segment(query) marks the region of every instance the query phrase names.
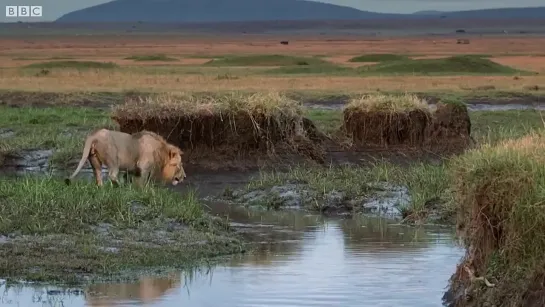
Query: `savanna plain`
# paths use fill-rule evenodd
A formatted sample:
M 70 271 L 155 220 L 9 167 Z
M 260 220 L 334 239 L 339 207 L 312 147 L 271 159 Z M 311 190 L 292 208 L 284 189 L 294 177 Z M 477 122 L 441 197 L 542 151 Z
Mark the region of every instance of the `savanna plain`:
M 277 38 L 270 36 L 211 38 L 189 38 L 156 35 L 102 36 L 0 38 L 0 168 L 4 174 L 0 184 L 0 277 L 13 282 L 18 280 L 78 284 L 134 278 L 135 271 L 163 268 L 187 268 L 235 254 L 255 252 L 255 234 L 230 222 L 230 217 L 207 210 L 218 203 L 247 208 L 251 212 L 302 211 L 313 215 L 354 219 L 370 216 L 413 227 L 442 226 L 457 232 L 467 250 L 452 275 L 445 299 L 454 306 L 535 306 L 545 301 L 542 281 L 545 276 L 545 217 L 543 208 L 545 181 L 543 118 L 541 112 L 545 95 L 545 38 L 512 36 L 468 37 L 468 43 L 458 43 L 456 38 L 425 37 L 382 39 Z M 127 182 L 118 187 L 96 187 L 89 168 L 68 187 L 61 180 L 74 170 L 82 154 L 85 137 L 99 127 L 133 133 L 146 129 L 157 133 L 182 149 L 187 178 L 180 189 L 156 184 L 141 189 Z M 204 175 L 226 179 L 219 189 L 194 189 Z M 250 174 L 235 185 L 229 178 Z

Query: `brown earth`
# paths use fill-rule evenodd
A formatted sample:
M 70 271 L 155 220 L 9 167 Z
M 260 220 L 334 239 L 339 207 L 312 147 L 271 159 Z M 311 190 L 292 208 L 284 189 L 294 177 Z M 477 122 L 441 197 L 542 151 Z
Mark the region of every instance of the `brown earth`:
M 438 103 L 434 112 L 418 109 L 401 112 L 366 111 L 355 108 L 347 108 L 343 111 L 344 119 L 343 129 L 357 147 L 381 147 L 386 148 L 393 147 L 429 150 L 438 153 L 460 153 L 473 144 L 471 137 L 471 124 L 467 108 L 460 104 L 448 104 Z

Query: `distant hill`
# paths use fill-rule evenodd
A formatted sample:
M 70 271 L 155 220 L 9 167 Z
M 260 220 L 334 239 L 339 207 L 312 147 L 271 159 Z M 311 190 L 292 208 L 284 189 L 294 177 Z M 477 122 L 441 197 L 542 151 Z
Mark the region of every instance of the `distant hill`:
M 422 11 L 411 14 L 391 14 L 362 11 L 354 8 L 318 2 L 302 0 L 146 0 L 116 0 L 110 2 L 68 13 L 56 20 L 56 22 L 69 22 L 73 23 L 84 22 L 152 22 L 169 23 L 192 22 L 223 22 L 236 21 L 240 22 L 255 21 L 312 20 L 336 20 L 381 19 L 470 18 L 486 19 L 497 18 L 545 18 L 545 7 L 488 9 L 468 11 L 444 12 L 430 10 Z
M 413 13 L 413 15 L 435 15 L 444 14 L 445 12 L 434 10 L 426 10 L 422 11 L 418 11 Z
M 516 19 L 523 18 L 538 18 L 545 19 L 545 7 L 526 7 L 524 8 L 506 8 L 492 9 L 470 10 L 464 11 L 444 12 L 440 13 L 448 18 L 485 18 L 483 19 L 499 18 L 497 19 L 506 18 Z
M 357 19 L 390 18 L 397 16 L 397 14 L 386 14 L 361 11 L 354 8 L 317 2 L 301 0 L 117 0 L 72 12 L 60 17 L 56 22 L 132 22 L 136 21 L 151 22 L 214 22 L 237 21 L 265 21 L 278 20 Z

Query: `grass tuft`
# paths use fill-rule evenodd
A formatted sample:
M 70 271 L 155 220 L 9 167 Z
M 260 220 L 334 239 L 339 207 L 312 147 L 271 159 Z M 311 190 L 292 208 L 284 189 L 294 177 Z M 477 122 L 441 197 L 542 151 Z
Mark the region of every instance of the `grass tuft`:
M 301 116 L 303 113 L 302 105 L 298 102 L 279 92 L 271 92 L 247 94 L 240 92 L 232 92 L 224 94 L 193 94 L 187 93 L 171 94 L 169 93 L 142 97 L 138 100 L 134 102 L 128 102 L 122 105 L 116 107 L 114 113 L 123 118 L 144 119 L 152 117 L 155 118 L 169 118 L 176 114 L 182 114 L 187 117 L 216 115 L 225 116 L 233 115 L 242 112 L 253 114 L 257 113 L 272 116 L 286 114 L 290 116 Z
M 527 306 L 537 302 L 543 302 L 545 295 L 541 282 L 545 276 L 545 263 L 542 258 L 545 251 L 545 161 L 545 134 L 541 129 L 519 139 L 509 139 L 494 145 L 486 144 L 453 160 L 450 174 L 458 213 L 458 227 L 467 249 L 466 255 L 451 280 L 451 292 L 458 293 L 464 291 L 475 296 L 474 306 L 482 306 L 484 301 L 495 305 L 518 306 Z M 475 277 L 484 277 L 497 286 L 480 288 L 480 284 L 468 277 L 467 270 L 474 272 Z
M 345 107 L 345 109 L 362 111 L 367 112 L 375 112 L 396 113 L 405 112 L 413 110 L 421 110 L 429 112 L 429 106 L 427 101 L 414 94 L 407 93 L 399 95 L 375 94 L 367 94 L 360 97 L 351 99 Z

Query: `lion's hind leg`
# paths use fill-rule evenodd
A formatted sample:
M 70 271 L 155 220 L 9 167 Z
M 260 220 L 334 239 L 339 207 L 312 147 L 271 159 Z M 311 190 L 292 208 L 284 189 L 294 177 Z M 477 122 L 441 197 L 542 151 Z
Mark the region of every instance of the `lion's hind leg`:
M 97 156 L 96 153 L 93 152 L 89 157 L 88 159 L 91 165 L 95 177 L 96 183 L 99 187 L 103 185 L 102 176 L 102 164 L 100 160 Z

